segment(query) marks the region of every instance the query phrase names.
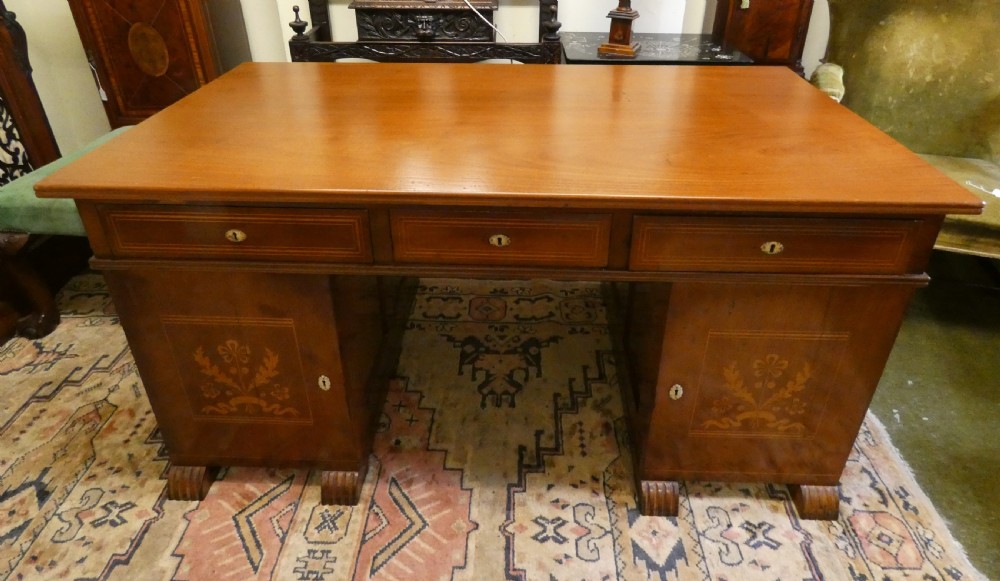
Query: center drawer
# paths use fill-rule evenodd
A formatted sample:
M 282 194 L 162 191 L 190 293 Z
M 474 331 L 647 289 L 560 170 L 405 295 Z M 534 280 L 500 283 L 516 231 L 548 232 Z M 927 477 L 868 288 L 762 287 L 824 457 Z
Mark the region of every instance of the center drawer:
M 203 208 L 144 205 L 125 205 L 100 207 L 101 219 L 112 254 L 119 257 L 133 257 L 321 261 L 368 263 L 373 261 L 367 212 L 363 210 L 341 209 L 243 208 L 207 206 Z
M 541 211 L 486 212 L 425 210 L 393 210 L 390 215 L 394 259 L 398 262 L 436 264 L 595 267 L 605 267 L 608 262 L 611 215 L 571 213 L 546 215 Z
M 921 242 L 922 221 L 902 219 L 868 219 L 664 216 L 636 216 L 634 220 L 630 264 L 632 270 L 736 272 L 904 274 L 910 269 Z

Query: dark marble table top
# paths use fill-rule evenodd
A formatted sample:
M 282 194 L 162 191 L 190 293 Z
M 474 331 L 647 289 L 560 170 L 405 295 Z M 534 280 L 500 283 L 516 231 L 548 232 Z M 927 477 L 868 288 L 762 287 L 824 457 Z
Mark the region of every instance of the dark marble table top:
M 566 64 L 594 64 L 603 63 L 626 64 L 751 64 L 752 60 L 736 49 L 725 50 L 719 45 L 713 42 L 710 34 L 644 33 L 633 33 L 633 41 L 640 43 L 640 49 L 635 59 L 609 59 L 597 57 L 597 48 L 607 40 L 608 33 L 592 32 L 560 32 Z

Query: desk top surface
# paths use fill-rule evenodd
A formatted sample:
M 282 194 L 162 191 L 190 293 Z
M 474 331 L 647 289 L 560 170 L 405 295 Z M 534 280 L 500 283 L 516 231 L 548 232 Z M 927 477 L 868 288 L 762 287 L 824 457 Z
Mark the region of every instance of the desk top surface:
M 755 211 L 899 214 L 976 213 L 982 202 L 874 127 L 822 94 L 788 69 L 777 67 L 603 67 L 413 64 L 252 63 L 243 65 L 47 178 L 37 186 L 39 196 L 120 201 L 456 205 L 489 207 L 542 206 L 734 212 Z

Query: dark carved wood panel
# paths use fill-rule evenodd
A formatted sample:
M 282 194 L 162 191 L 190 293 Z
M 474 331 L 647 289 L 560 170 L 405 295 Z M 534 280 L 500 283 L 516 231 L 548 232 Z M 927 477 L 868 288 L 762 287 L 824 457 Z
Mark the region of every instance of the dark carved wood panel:
M 470 10 L 394 10 L 356 9 L 356 16 L 359 40 L 458 41 L 493 41 L 495 36 L 493 29 L 483 20 Z M 492 12 L 484 11 L 483 16 L 492 23 Z
M 0 140 L 0 185 L 8 183 L 34 170 L 32 162 L 13 114 L 5 98 L 0 94 L 0 132 L 2 136 Z
M 489 59 L 506 59 L 535 64 L 557 64 L 561 57 L 561 46 L 558 41 L 533 44 L 525 44 L 437 42 L 432 43 L 416 42 L 298 42 L 292 41 L 290 47 L 293 62 L 327 62 L 350 58 L 358 58 L 384 62 L 474 62 Z
M 400 0 L 355 0 L 350 7 L 356 10 L 359 42 L 331 42 L 329 6 L 322 0 L 309 0 L 312 27 L 301 18 L 299 8 L 295 7 L 295 20 L 289 24 L 295 32 L 289 42 L 292 62 L 328 62 L 350 58 L 366 59 L 381 62 L 473 62 L 491 59 L 503 59 L 535 64 L 559 64 L 562 52 L 559 41 L 558 0 L 539 0 L 539 43 L 497 43 L 493 30 L 459 0 L 442 0 L 429 5 L 418 1 Z M 499 4 L 493 0 L 469 0 L 490 23 Z

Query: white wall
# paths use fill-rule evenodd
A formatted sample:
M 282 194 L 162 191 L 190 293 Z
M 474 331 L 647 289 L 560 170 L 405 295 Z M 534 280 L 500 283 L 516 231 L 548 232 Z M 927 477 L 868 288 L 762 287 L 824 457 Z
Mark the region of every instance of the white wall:
M 34 78 L 61 150 L 68 154 L 110 129 L 80 40 L 66 0 L 6 0 L 7 9 L 15 12 L 29 38 L 29 55 L 34 71 Z M 311 20 L 305 0 L 241 0 L 252 56 L 255 61 L 288 61 L 287 40 L 292 33 L 287 23 L 293 19 L 292 5 L 301 5 L 303 19 Z M 633 28 L 638 32 L 711 32 L 716 0 L 633 0 L 632 6 L 641 13 Z M 500 9 L 496 14 L 496 24 L 510 42 L 532 42 L 537 38 L 538 0 L 500 0 Z M 617 6 L 617 0 L 561 0 L 559 18 L 565 31 L 606 31 L 608 27 L 607 12 Z M 816 0 L 803 59 L 806 71 L 810 73 L 825 52 L 829 23 L 827 0 Z M 348 8 L 350 0 L 330 0 L 334 39 L 343 41 L 356 40 L 353 12 Z
M 29 46 L 29 58 L 33 68 L 33 77 L 60 149 L 65 154 L 73 151 L 111 129 L 98 94 L 94 80 L 67 2 L 47 0 L 5 0 L 8 10 L 15 12 L 27 35 Z

